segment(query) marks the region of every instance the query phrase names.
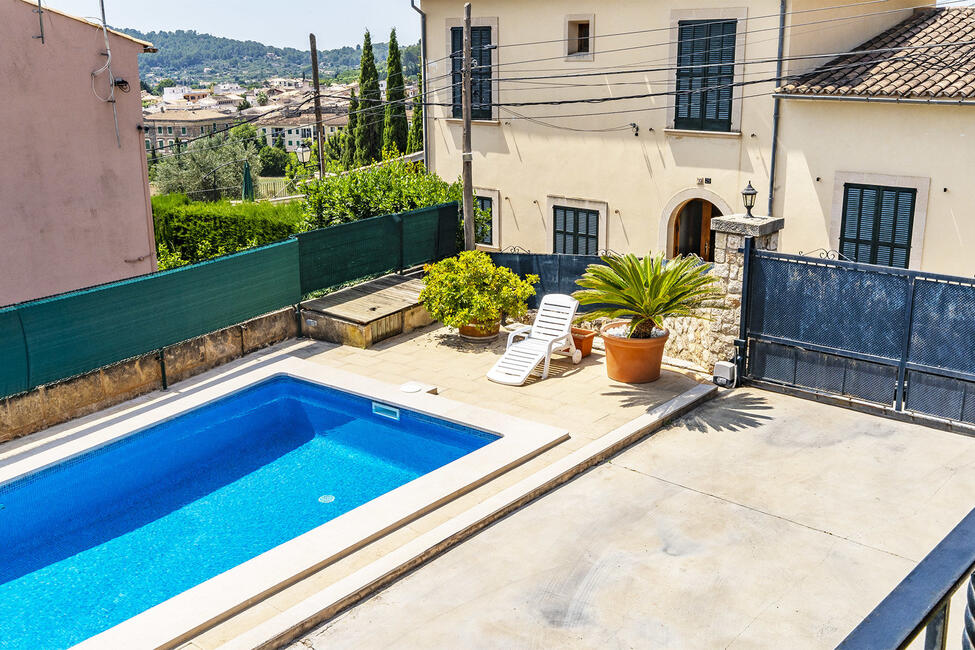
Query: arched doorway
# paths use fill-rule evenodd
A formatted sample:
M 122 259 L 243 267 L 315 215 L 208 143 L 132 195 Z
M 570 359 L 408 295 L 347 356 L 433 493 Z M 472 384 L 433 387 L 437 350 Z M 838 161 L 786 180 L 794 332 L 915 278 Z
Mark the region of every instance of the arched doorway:
M 673 220 L 672 244 L 670 252 L 671 256 L 696 254 L 706 261 L 713 261 L 714 235 L 711 229 L 711 219 L 722 215 L 717 206 L 704 199 L 692 199 L 682 205 Z

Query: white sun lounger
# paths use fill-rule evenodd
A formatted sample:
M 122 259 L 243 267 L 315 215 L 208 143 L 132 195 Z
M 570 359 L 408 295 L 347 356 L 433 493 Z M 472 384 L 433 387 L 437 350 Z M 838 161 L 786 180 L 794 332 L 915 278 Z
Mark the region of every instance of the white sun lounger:
M 581 362 L 581 352 L 576 349 L 571 332 L 571 325 L 580 302 L 567 295 L 559 294 L 549 294 L 542 299 L 533 325 L 521 327 L 509 334 L 505 353 L 487 374 L 489 380 L 499 383 L 518 386 L 523 384 L 538 364 L 544 360 L 542 379 L 547 378 L 552 353 L 558 353 L 570 356 L 574 364 Z M 516 341 L 519 337 L 524 340 Z

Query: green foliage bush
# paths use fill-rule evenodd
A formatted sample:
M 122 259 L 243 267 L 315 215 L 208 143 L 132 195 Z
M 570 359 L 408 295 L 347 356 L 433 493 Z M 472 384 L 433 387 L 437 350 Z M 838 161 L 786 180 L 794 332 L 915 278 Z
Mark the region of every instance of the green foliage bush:
M 305 193 L 303 230 L 309 230 L 386 214 L 397 213 L 454 201 L 462 202 L 462 185 L 459 180 L 451 183 L 426 170 L 422 163 L 388 159 L 384 164 L 343 172 L 337 165 L 329 166 L 324 180 L 311 179 L 303 183 Z M 490 226 L 490 215 L 475 208 L 475 228 L 479 233 Z M 459 248 L 463 248 L 462 229 L 458 228 Z
M 157 252 L 160 268 L 170 268 L 282 240 L 298 232 L 303 215 L 301 203 L 272 204 L 267 202 L 244 203 L 233 206 L 229 201 L 207 202 L 192 202 L 186 195 L 171 194 L 153 197 L 152 202 Z
M 533 286 L 539 282 L 539 276 L 530 274 L 523 279 L 505 267 L 496 266 L 488 255 L 480 251 L 464 251 L 458 255 L 424 267 L 425 272 L 424 287 L 419 298 L 433 318 L 449 326 L 458 328 L 471 324 L 487 324 L 498 322 L 503 314 L 516 319 L 524 315 L 527 310 L 527 300 L 536 293 Z

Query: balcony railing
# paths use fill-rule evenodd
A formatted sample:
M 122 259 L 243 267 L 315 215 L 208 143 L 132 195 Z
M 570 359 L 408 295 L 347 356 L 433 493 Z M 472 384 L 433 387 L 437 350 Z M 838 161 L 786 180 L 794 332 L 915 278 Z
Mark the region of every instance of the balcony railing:
M 924 650 L 944 650 L 948 647 L 960 647 L 966 650 L 975 650 L 975 531 L 975 509 L 973 509 L 847 637 L 839 646 L 837 650 L 880 650 L 906 648 L 923 630 L 925 634 Z M 966 606 L 964 614 L 964 629 L 959 645 L 948 646 L 946 633 L 950 599 L 962 587 L 966 589 Z

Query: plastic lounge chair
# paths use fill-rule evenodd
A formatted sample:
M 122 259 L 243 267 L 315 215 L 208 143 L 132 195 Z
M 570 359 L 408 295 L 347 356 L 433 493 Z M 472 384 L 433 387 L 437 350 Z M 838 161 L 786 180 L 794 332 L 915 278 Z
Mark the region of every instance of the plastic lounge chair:
M 522 385 L 538 364 L 544 360 L 542 379 L 547 379 L 552 352 L 570 356 L 574 364 L 578 364 L 582 357 L 581 352 L 575 347 L 571 331 L 572 322 L 579 305 L 578 301 L 567 295 L 559 294 L 549 294 L 542 299 L 533 325 L 521 327 L 509 334 L 505 353 L 487 374 L 489 380 L 499 383 L 518 386 Z M 516 341 L 519 337 L 524 340 Z

